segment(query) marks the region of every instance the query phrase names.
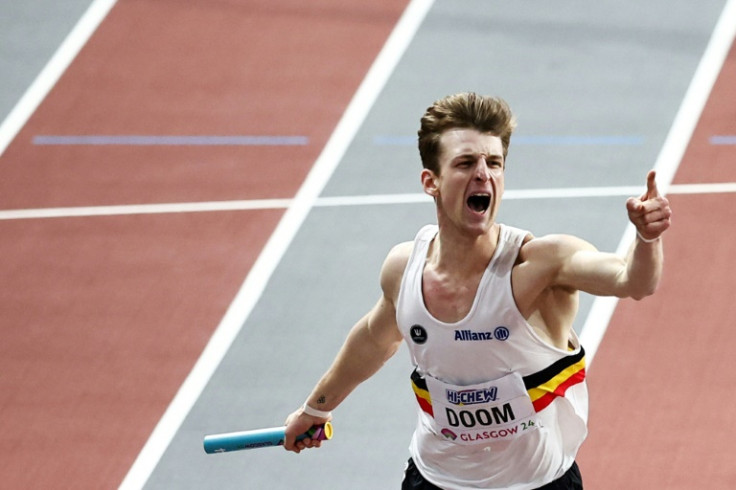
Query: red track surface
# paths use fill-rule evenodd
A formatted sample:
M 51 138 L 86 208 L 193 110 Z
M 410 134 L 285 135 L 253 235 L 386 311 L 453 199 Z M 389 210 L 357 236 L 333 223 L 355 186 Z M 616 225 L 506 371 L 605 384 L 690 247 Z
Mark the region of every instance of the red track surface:
M 731 387 L 736 386 L 733 356 L 736 334 L 731 320 L 736 317 L 736 259 L 732 250 L 736 239 L 736 195 L 732 194 L 669 195 L 674 212 L 673 226 L 665 238 L 666 268 L 661 287 L 655 295 L 642 302 L 622 301 L 616 311 L 590 371 L 589 382 L 591 397 L 590 436 L 579 456 L 586 489 L 736 489 L 736 455 Z M 736 146 L 716 146 L 709 143 L 710 135 L 736 135 L 736 48 L 732 47 L 675 178 L 676 184 L 736 182 Z
M 293 197 L 407 3 L 403 0 L 368 2 L 337 0 L 238 3 L 221 0 L 176 3 L 121 0 L 2 157 L 0 168 L 0 209 Z M 57 488 L 67 482 L 72 488 L 113 488 L 119 484 L 200 353 L 283 212 L 259 211 L 0 221 L 0 307 L 4 315 L 0 351 L 0 471 L 5 488 Z M 220 147 L 32 146 L 34 135 L 298 135 L 310 138 L 307 147 Z
M 298 188 L 406 4 L 406 0 L 322 0 L 309 2 L 249 2 L 248 7 L 222 0 L 181 3 L 121 0 L 46 100 L 0 159 L 0 205 L 1 209 L 291 197 Z M 0 348 L 0 473 L 7 488 L 58 488 L 60 477 L 75 488 L 111 488 L 119 484 L 213 331 L 282 213 L 277 210 L 8 221 L 0 221 L 0 306 L 4 315 Z M 643 302 L 621 301 L 590 372 L 591 434 L 579 457 L 587 489 L 736 488 L 736 457 L 727 388 L 736 384 L 736 374 L 730 365 L 736 333 L 724 320 L 736 317 L 734 240 L 736 209 L 733 194 L 670 196 L 676 216 L 666 239 L 667 269 L 659 294 Z M 736 146 L 710 146 L 709 135 L 736 134 L 736 53 L 732 50 L 676 177 L 676 183 L 736 182 Z M 310 139 L 307 147 L 48 147 L 31 145 L 34 134 L 303 135 Z

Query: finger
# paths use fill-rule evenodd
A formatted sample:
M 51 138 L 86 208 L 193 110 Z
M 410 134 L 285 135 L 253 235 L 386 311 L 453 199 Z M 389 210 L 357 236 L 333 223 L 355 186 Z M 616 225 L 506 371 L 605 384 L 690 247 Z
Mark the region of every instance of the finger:
M 644 200 L 652 199 L 660 195 L 657 187 L 656 180 L 656 170 L 650 170 L 647 175 L 647 191 Z
M 639 215 L 646 215 L 651 220 L 656 220 L 671 215 L 671 210 L 668 199 L 661 196 L 657 196 L 641 203 L 642 204 Z
M 288 451 L 295 451 L 296 447 L 294 443 L 295 442 L 293 438 L 291 438 L 287 435 L 284 439 L 284 448 Z
M 287 430 L 284 435 L 284 448 L 289 451 L 299 452 L 299 449 L 297 445 L 296 436 L 292 434 Z
M 642 234 L 643 235 L 648 238 L 655 238 L 660 236 L 670 227 L 671 223 L 670 219 L 662 219 L 662 220 L 651 222 L 641 226 L 639 229 Z
M 626 205 L 627 211 L 632 215 L 640 215 L 644 213 L 644 206 L 643 201 L 639 199 L 634 197 L 627 198 Z
M 669 213 L 665 210 L 661 209 L 657 209 L 648 212 L 640 217 L 644 218 L 642 220 L 643 224 L 655 223 L 669 218 Z
M 321 445 L 321 441 L 317 439 L 305 438 L 300 441 L 304 446 L 306 448 L 319 448 Z

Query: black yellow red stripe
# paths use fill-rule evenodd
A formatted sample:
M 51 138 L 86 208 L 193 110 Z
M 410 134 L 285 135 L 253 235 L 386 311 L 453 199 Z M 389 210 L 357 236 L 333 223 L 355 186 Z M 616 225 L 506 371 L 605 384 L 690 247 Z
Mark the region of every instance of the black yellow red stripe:
M 412 373 L 411 378 L 412 388 L 421 409 L 433 417 L 433 411 L 431 397 L 427 387 L 426 380 L 420 375 L 416 369 Z
M 563 397 L 569 387 L 584 382 L 586 373 L 585 366 L 585 352 L 582 346 L 579 352 L 562 358 L 546 368 L 523 378 L 524 384 L 536 412 L 539 412 L 548 406 L 558 397 Z M 421 409 L 433 417 L 432 400 L 425 380 L 416 369 L 412 373 L 411 378 L 412 388 Z
M 541 411 L 552 403 L 555 398 L 564 396 L 569 387 L 584 381 L 585 377 L 585 353 L 582 347 L 578 353 L 562 358 L 543 370 L 524 377 L 524 383 L 536 412 Z

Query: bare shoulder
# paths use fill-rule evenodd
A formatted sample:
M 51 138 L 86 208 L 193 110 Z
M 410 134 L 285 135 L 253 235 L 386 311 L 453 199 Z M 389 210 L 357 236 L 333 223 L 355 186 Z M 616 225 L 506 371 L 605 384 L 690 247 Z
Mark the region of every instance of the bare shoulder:
M 515 292 L 518 301 L 522 303 L 538 296 L 546 288 L 557 285 L 569 285 L 566 278 L 580 253 L 596 252 L 595 247 L 585 240 L 571 235 L 561 234 L 552 234 L 544 236 L 528 238 L 522 246 L 514 268 Z
M 407 265 L 414 246 L 413 242 L 403 242 L 394 246 L 388 253 L 381 270 L 381 286 L 386 296 L 392 299 L 397 297 L 404 271 Z
M 563 263 L 579 251 L 596 251 L 596 248 L 588 242 L 575 236 L 566 234 L 551 234 L 539 237 L 528 237 L 522 247 L 519 256 L 520 262 L 542 262 L 551 265 Z
M 577 308 L 577 283 L 566 279 L 579 251 L 595 250 L 593 246 L 584 240 L 571 235 L 553 234 L 539 237 L 528 237 L 522 246 L 512 274 L 512 287 L 517 306 L 524 317 L 545 338 L 555 345 L 561 348 L 565 347 L 569 333 Z

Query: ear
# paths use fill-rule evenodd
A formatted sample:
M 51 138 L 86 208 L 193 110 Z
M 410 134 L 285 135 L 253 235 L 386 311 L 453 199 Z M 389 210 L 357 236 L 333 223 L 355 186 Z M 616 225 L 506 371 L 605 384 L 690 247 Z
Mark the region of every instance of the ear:
M 434 172 L 428 169 L 423 169 L 421 173 L 421 182 L 425 193 L 435 198 L 438 196 L 439 192 L 437 183 L 438 179 Z

